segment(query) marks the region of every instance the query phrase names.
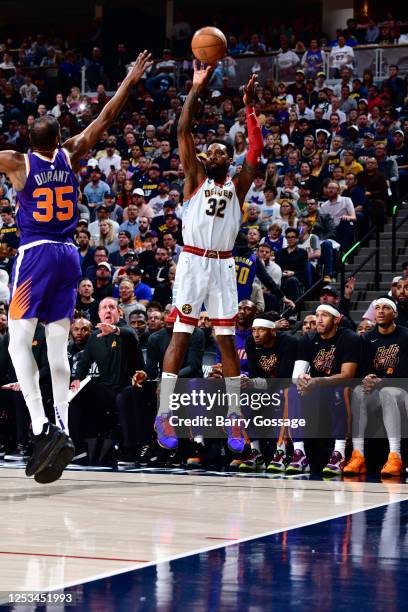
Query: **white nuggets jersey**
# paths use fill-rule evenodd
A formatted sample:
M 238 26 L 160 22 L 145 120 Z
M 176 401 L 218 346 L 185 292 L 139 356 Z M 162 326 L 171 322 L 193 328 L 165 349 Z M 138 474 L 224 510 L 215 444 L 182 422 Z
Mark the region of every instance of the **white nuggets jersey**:
M 241 210 L 234 183 L 228 176 L 224 185 L 218 185 L 212 179 L 206 178 L 203 182 L 188 200 L 184 202 L 182 216 L 182 233 L 184 244 L 204 249 L 222 251 L 232 251 L 240 227 L 241 217 Z

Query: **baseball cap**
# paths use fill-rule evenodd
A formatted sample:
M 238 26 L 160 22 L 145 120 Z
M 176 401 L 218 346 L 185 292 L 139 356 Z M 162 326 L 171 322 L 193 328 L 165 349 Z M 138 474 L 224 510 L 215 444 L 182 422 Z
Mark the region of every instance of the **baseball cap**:
M 137 275 L 142 275 L 143 273 L 140 267 L 138 266 L 130 266 L 127 270 L 128 273 L 139 274 Z
M 96 170 L 97 171 L 101 171 L 99 170 L 98 161 L 96 160 L 91 158 L 88 162 L 87 165 L 88 166 Z
M 165 213 L 165 217 L 178 218 L 175 212 L 167 212 L 169 213 Z
M 176 207 L 176 203 L 172 200 L 167 200 L 167 201 L 163 203 L 163 208 L 170 208 L 175 209 Z
M 394 278 L 393 276 L 392 283 L 390 284 L 394 285 L 398 284 L 398 282 L 404 277 L 400 276 L 395 276 Z
M 140 188 L 136 188 L 132 191 L 132 195 L 144 196 L 144 191 Z
M 147 232 L 146 237 L 151 237 L 158 238 L 158 233 L 156 231 L 152 230 L 151 230 Z
M 114 194 L 110 191 L 108 191 L 104 193 L 104 198 L 115 198 L 115 194 Z
M 130 241 L 131 239 L 131 235 L 129 231 L 125 230 L 120 230 L 118 233 L 118 235 L 124 234 Z
M 222 93 L 218 90 L 213 90 L 211 94 L 212 99 L 213 98 L 222 96 Z
M 327 285 L 323 286 L 320 293 L 329 293 L 334 296 L 336 297 L 338 296 L 338 292 L 336 288 L 332 285 Z
M 394 131 L 394 134 L 398 134 L 396 133 L 403 135 L 401 136 L 405 136 L 404 132 L 402 131 L 404 130 L 398 129 Z
M 316 75 L 316 77 L 317 77 L 321 76 L 326 77 L 326 75 L 323 71 L 319 71 Z
M 149 170 L 154 169 L 160 170 L 160 166 L 156 163 L 152 163 L 149 168 Z
M 107 211 L 108 209 L 108 207 L 104 204 L 100 204 L 102 205 L 99 205 L 96 209 L 97 212 L 102 210 Z
M 97 268 L 104 267 L 110 272 L 111 272 L 111 265 L 107 262 L 102 262 L 97 265 Z
M 349 127 L 348 125 L 348 130 L 354 130 L 358 132 L 359 132 L 359 128 L 355 125 L 350 125 Z
M 133 250 L 128 250 L 128 252 L 124 255 L 124 259 L 125 261 L 128 259 L 138 260 L 139 258 L 138 254 Z
M 323 133 L 328 137 L 330 136 L 330 132 L 327 130 L 323 128 L 320 128 L 315 131 L 316 136 L 319 133 Z
M 301 123 L 305 123 L 309 124 L 309 120 L 305 117 L 301 117 L 298 122 L 299 124 Z
M 83 218 L 80 218 L 78 221 L 77 225 L 83 225 L 88 226 L 89 221 Z
M 363 136 L 366 137 L 370 138 L 374 140 L 374 138 L 375 138 L 373 133 L 369 131 L 365 131 Z
M 307 181 L 302 181 L 300 182 L 299 183 L 299 187 L 307 189 L 310 189 L 309 182 Z
M 296 70 L 296 74 L 304 74 L 304 70 L 299 68 L 299 69 Z

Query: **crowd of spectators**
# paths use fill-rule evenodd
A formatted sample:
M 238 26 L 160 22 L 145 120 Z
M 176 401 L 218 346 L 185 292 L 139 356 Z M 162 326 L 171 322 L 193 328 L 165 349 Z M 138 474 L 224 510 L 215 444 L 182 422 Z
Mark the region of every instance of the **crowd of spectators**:
M 73 381 L 90 374 L 92 381 L 72 403 L 72 429 L 76 447 L 88 452 L 88 462 L 102 462 L 118 445 L 127 458 L 139 449 L 139 462 L 158 450 L 152 451 L 156 388 L 164 353 L 171 339 L 173 320 L 171 314 L 172 289 L 179 255 L 183 245 L 181 226 L 184 175 L 178 154 L 177 125 L 182 105 L 192 83 L 190 72 L 178 90 L 173 79 L 174 62 L 170 50 L 164 50 L 162 59 L 134 91 L 120 117 L 83 160 L 78 179 L 80 189 L 78 226 L 75 235 L 83 276 L 79 288 L 69 350 Z M 246 373 L 245 341 L 257 312 L 274 309 L 282 330 L 298 319 L 302 294 L 321 278 L 325 287 L 318 297 L 323 302 L 335 303 L 343 314 L 343 324 L 355 329 L 349 310 L 354 280 L 347 283 L 345 296 L 339 296 L 335 286 L 338 257 L 374 224 L 382 228 L 391 205 L 408 195 L 408 116 L 407 79 L 392 65 L 387 79 L 375 85 L 372 74 L 354 75 L 349 53 L 337 54 L 338 81 L 328 85 L 324 72 L 309 69 L 321 41 L 312 39 L 292 83 L 259 82 L 255 107 L 265 144 L 257 175 L 247 195 L 235 254 L 240 305 L 236 336 L 242 369 Z M 96 98 L 83 96 L 78 86 L 79 68 L 67 51 L 61 63 L 54 58 L 60 52 L 40 37 L 24 45 L 16 56 L 10 40 L 4 48 L 0 65 L 1 149 L 29 151 L 29 128 L 35 118 L 50 112 L 59 120 L 64 141 L 88 125 L 108 100 L 102 51 L 96 46 L 87 62 L 88 80 L 94 79 Z M 247 136 L 242 98 L 225 77 L 219 89 L 209 88 L 199 107 L 193 133 L 197 155 L 205 157 L 208 145 L 216 138 L 233 145 L 230 176 L 241 170 L 247 148 Z M 17 197 L 6 175 L 0 176 L 0 344 L 1 384 L 11 384 L 0 399 L 15 402 L 20 416 L 22 400 L 8 356 L 7 309 L 10 296 L 10 276 L 19 241 L 15 218 Z M 203 311 L 180 376 L 187 378 L 217 376 L 220 372 L 210 320 Z M 28 438 L 28 415 L 17 419 L 10 431 L 6 426 L 10 417 L 5 410 L 0 411 L 0 443 L 8 449 L 19 447 L 10 457 L 26 457 Z M 43 326 L 39 324 L 33 347 L 42 377 L 45 405 L 53 408 Z M 113 356 L 111 340 L 98 340 L 92 328 L 107 315 L 122 326 L 121 357 Z M 352 47 L 351 39 L 360 30 L 349 23 L 347 33 L 340 31 L 335 48 Z M 120 81 L 130 58 L 122 45 L 114 76 Z M 33 80 L 29 70 L 31 55 L 34 63 L 47 67 L 42 80 Z M 313 328 L 313 315 L 294 325 L 304 334 Z M 257 272 L 249 286 L 242 271 L 254 264 Z M 399 294 L 402 321 L 405 316 L 405 279 Z M 134 371 L 145 370 L 149 381 L 141 388 Z M 291 37 L 281 33 L 281 49 L 287 44 Z

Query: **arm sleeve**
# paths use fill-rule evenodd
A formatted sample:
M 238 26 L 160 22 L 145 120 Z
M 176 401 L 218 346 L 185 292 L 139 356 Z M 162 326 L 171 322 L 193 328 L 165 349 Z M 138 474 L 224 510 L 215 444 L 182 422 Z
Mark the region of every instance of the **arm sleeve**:
M 246 157 L 247 162 L 252 165 L 257 165 L 263 149 L 263 142 L 262 133 L 255 112 L 254 107 L 250 106 L 246 106 L 246 116 L 248 136 L 248 141 L 249 145 Z
M 308 361 L 300 360 L 296 360 L 295 362 L 293 371 L 292 376 L 292 382 L 296 384 L 297 381 L 300 375 L 308 373 L 309 367 L 310 369 L 310 364 Z

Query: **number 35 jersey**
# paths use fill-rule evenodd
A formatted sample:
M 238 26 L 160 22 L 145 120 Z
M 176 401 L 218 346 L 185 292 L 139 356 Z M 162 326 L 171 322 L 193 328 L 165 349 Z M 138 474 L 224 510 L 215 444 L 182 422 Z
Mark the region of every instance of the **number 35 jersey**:
M 241 210 L 235 186 L 228 176 L 226 182 L 222 185 L 215 183 L 212 179 L 206 178 L 203 182 L 183 205 L 182 224 L 182 233 L 184 244 L 204 249 L 222 251 L 230 251 L 233 247 L 239 230 L 241 219 Z
M 29 153 L 25 155 L 27 179 L 24 188 L 17 193 L 18 208 L 16 218 L 16 222 L 20 232 L 20 245 L 23 246 L 41 240 L 47 240 L 61 242 L 72 242 L 75 229 L 77 225 L 78 213 L 77 201 L 78 189 L 78 184 L 71 166 L 68 154 L 64 149 L 60 148 L 55 151 L 52 161 L 37 153 Z

